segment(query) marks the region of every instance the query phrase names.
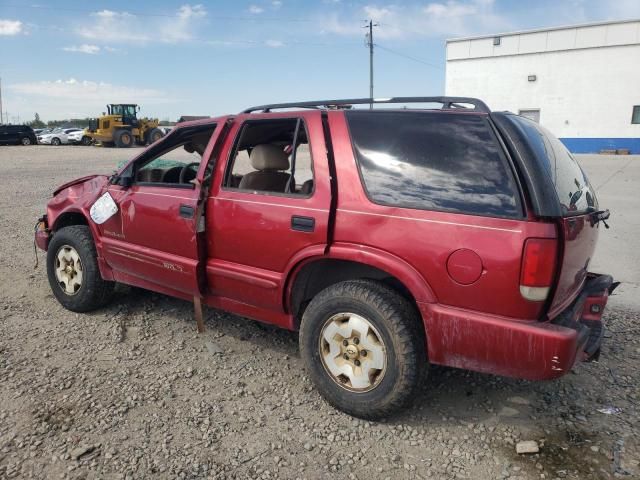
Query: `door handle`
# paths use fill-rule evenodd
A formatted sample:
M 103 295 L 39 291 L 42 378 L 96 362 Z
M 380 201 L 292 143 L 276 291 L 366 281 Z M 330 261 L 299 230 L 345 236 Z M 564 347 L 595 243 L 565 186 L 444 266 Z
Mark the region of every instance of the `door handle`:
M 291 229 L 295 231 L 308 232 L 313 232 L 315 228 L 315 219 L 311 217 L 297 216 L 291 216 Z
M 189 219 L 193 218 L 195 210 L 193 206 L 189 205 L 182 204 L 179 209 L 179 213 L 181 217 Z

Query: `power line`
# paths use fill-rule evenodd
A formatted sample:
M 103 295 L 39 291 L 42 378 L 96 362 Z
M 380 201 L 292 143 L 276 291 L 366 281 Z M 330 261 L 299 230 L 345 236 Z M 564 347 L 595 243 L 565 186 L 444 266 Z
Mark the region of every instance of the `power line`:
M 410 60 L 432 67 L 438 69 L 443 70 L 442 66 L 432 63 L 426 61 L 394 50 L 390 49 L 379 44 L 376 44 L 376 48 L 377 47 L 388 52 Z
M 313 19 L 301 18 L 273 17 L 257 16 L 239 16 L 211 15 L 207 14 L 206 17 L 213 20 L 238 21 L 261 22 L 261 21 L 274 22 L 282 22 L 303 23 L 313 22 L 317 21 Z M 42 10 L 47 10 L 64 12 L 87 13 L 99 13 L 100 9 L 65 8 L 45 5 L 4 4 L 3 2 L 0 6 L 8 8 L 14 8 L 22 10 L 28 8 Z M 140 17 L 150 17 L 179 18 L 183 17 L 178 13 L 169 14 L 157 13 L 150 13 L 141 11 L 129 10 L 121 12 Z M 107 7 L 101 10 L 109 10 Z

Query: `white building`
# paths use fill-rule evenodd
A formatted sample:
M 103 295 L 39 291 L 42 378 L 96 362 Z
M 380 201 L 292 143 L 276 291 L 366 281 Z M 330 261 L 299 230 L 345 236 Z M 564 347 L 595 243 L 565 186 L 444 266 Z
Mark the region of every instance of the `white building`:
M 477 97 L 485 101 L 492 110 L 508 110 L 537 120 L 560 138 L 571 151 L 582 153 L 598 152 L 605 149 L 629 149 L 634 153 L 640 153 L 640 19 L 559 27 L 448 40 L 446 46 L 446 95 Z

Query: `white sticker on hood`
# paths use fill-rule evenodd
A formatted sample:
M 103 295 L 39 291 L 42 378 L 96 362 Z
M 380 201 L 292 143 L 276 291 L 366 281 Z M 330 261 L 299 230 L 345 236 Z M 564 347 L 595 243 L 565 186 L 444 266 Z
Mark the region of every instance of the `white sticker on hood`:
M 109 193 L 105 192 L 92 206 L 90 210 L 90 215 L 93 221 L 97 224 L 102 224 L 105 222 L 116 213 L 118 212 L 118 208 L 115 202 Z

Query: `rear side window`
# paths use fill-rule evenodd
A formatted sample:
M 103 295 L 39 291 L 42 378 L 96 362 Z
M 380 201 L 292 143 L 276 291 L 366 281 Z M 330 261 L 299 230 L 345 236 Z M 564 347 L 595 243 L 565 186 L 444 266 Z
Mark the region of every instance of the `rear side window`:
M 522 213 L 515 183 L 508 163 L 485 117 L 476 115 L 429 112 L 372 112 L 352 111 L 346 113 L 355 153 L 368 196 L 375 203 L 409 208 L 448 211 L 468 214 L 503 217 L 521 217 Z
M 520 116 L 509 115 L 510 119 L 520 127 L 530 144 L 552 181 L 560 203 L 563 215 L 568 216 L 582 214 L 591 209 L 598 209 L 597 201 L 594 190 L 584 172 L 574 157 L 558 139 L 546 129 L 538 124 Z

